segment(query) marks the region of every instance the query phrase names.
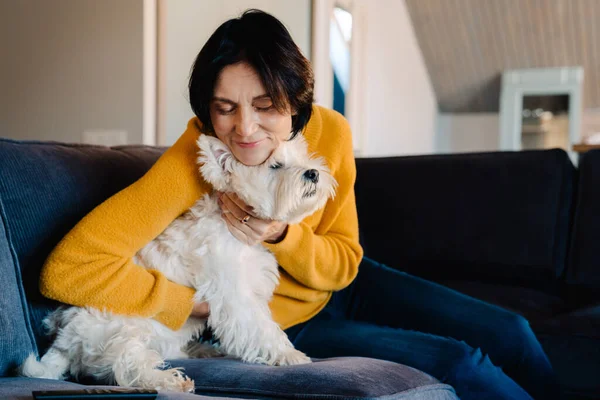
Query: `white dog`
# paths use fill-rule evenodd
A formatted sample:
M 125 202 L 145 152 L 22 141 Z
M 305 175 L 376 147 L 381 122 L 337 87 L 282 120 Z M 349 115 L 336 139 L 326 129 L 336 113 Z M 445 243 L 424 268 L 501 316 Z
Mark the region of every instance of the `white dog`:
M 246 362 L 282 365 L 309 363 L 310 359 L 291 344 L 286 335 L 272 319 L 268 304 L 279 279 L 278 265 L 274 256 L 260 244 L 249 246 L 239 241 L 229 232 L 214 195 L 206 195 L 184 214 L 174 221 L 156 238 L 136 254 L 135 261 L 146 268 L 159 270 L 171 281 L 194 288 L 196 302 L 208 302 L 211 311 L 208 320 L 190 318 L 180 330 L 174 331 L 150 318 L 121 316 L 91 308 L 60 308 L 48 316 L 44 322 L 55 339 L 47 353 L 38 362 L 32 354 L 20 368 L 21 375 L 62 380 L 67 371 L 74 376 L 90 376 L 119 385 L 192 392 L 195 384 L 178 369 L 164 369 L 164 359 L 213 356 L 220 354 L 231 355 Z M 198 141 L 200 173 L 218 191 L 236 193 L 261 218 L 297 223 L 325 205 L 326 201 L 334 196 L 336 183 L 322 159 L 309 157 L 303 136 L 299 135 L 294 139 L 283 143 L 263 165 L 250 167 L 238 162 L 223 143 L 216 138 L 201 135 Z M 208 324 L 220 342 L 218 350 L 197 340 Z

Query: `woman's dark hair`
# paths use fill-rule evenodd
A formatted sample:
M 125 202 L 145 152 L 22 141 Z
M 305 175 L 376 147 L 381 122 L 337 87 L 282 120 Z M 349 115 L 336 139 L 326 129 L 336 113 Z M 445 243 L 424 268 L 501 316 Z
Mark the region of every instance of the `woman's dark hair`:
M 292 111 L 292 137 L 301 132 L 310 118 L 312 112 L 314 77 L 309 61 L 304 57 L 283 24 L 273 16 L 260 10 L 251 9 L 244 12 L 241 17 L 228 20 L 213 33 L 199 53 L 192 68 L 189 83 L 189 98 L 192 110 L 202 123 L 203 133 L 213 133 L 214 131 L 210 115 L 210 105 L 218 77 L 224 67 L 241 62 L 246 62 L 256 70 L 275 108 L 280 112 L 285 112 L 289 107 Z

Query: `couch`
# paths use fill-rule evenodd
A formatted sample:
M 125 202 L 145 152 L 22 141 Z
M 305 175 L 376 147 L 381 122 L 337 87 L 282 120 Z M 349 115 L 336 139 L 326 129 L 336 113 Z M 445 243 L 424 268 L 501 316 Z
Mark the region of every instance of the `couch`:
M 600 152 L 586 153 L 576 169 L 562 150 L 534 151 L 357 159 L 356 193 L 362 242 L 366 255 L 390 266 L 430 279 L 465 293 L 518 312 L 528 318 L 553 363 L 568 399 L 600 399 L 600 341 L 600 286 L 600 255 L 595 256 L 594 236 L 600 238 L 600 212 L 594 213 L 595 204 L 600 204 Z M 0 139 L 0 278 L 4 291 L 0 304 L 0 398 L 30 398 L 31 390 L 76 387 L 81 384 L 14 377 L 14 368 L 30 352 L 42 353 L 49 343 L 39 321 L 58 304 L 40 296 L 38 286 L 39 271 L 45 257 L 70 228 L 96 205 L 143 175 L 165 149 L 145 146 L 108 147 Z M 391 362 L 349 357 L 319 360 L 308 366 L 278 368 L 243 364 L 232 360 L 179 360 L 174 363 L 202 372 L 202 380 L 196 379 L 196 395 L 160 394 L 163 399 L 215 397 L 227 398 L 456 399 L 452 389 L 419 371 Z
M 164 148 L 138 146 L 108 147 L 47 142 L 19 141 L 0 139 L 0 285 L 2 292 L 0 299 L 0 399 L 31 399 L 33 390 L 79 389 L 86 383 L 15 377 L 15 369 L 29 353 L 43 354 L 49 343 L 41 324 L 44 315 L 59 305 L 41 296 L 38 287 L 40 269 L 47 255 L 63 236 L 85 215 L 101 202 L 143 175 L 163 152 Z M 196 377 L 195 394 L 160 392 L 159 399 L 247 398 L 272 399 L 350 399 L 457 400 L 453 388 L 413 368 L 386 361 L 353 357 L 315 360 L 310 365 L 287 367 L 273 367 L 245 364 L 234 359 L 169 360 L 172 367 L 184 367 L 189 376 Z
M 600 151 L 591 151 L 582 155 L 576 168 L 565 151 L 554 149 L 539 151 L 503 152 L 362 159 L 357 160 L 357 182 L 355 187 L 362 243 L 366 256 L 409 273 L 432 280 L 469 295 L 514 311 L 527 318 L 549 357 L 561 383 L 565 399 L 600 399 Z

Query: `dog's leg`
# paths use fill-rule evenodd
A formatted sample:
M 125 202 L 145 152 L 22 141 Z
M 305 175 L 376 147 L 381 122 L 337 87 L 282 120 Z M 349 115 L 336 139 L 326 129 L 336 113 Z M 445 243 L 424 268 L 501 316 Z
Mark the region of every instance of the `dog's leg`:
M 181 392 L 194 392 L 194 381 L 185 376 L 181 370 L 177 368 L 165 369 L 159 369 L 164 366 L 164 361 L 156 351 L 150 349 L 140 340 L 133 339 L 123 343 L 120 347 L 118 355 L 113 366 L 114 379 L 119 386 L 130 386 L 160 390 L 160 389 Z M 113 351 L 116 349 L 107 349 L 107 351 Z
M 256 300 L 251 298 L 242 299 L 240 295 L 230 297 L 223 297 L 216 301 L 210 302 L 211 314 L 209 318 L 209 323 L 213 328 L 215 334 L 219 339 L 224 352 L 239 358 L 246 362 L 255 363 L 262 363 L 270 365 L 290 365 L 310 363 L 310 358 L 293 347 L 287 336 L 272 319 L 267 305 L 258 304 Z
M 30 377 L 50 379 L 56 379 L 60 380 L 64 379 L 69 366 L 69 361 L 65 354 L 58 349 L 51 347 L 43 357 L 38 362 L 34 354 L 31 354 L 19 368 L 18 371 L 19 375 Z

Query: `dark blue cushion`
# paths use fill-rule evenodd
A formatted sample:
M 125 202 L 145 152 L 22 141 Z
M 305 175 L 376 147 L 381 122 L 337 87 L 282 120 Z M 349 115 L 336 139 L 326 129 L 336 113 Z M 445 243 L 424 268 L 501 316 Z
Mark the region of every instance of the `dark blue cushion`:
M 132 183 L 144 174 L 165 149 L 141 146 L 113 148 L 98 146 L 10 140 L 0 138 L 0 197 L 4 206 L 6 224 L 17 259 L 29 308 L 31 323 L 41 353 L 47 347 L 47 339 L 43 331 L 41 321 L 56 304 L 42 296 L 39 291 L 39 278 L 42 265 L 50 252 L 67 232 L 91 210 L 107 198 Z
M 572 207 L 573 187 L 576 172 L 567 154 L 561 150 L 506 152 L 358 159 L 356 190 L 360 227 L 366 255 L 392 267 L 431 279 L 477 280 L 497 283 L 522 282 L 536 286 L 552 287 L 562 273 L 566 257 L 568 229 Z
M 35 343 L 27 311 L 27 307 L 16 256 L 11 244 L 9 233 L 5 226 L 6 219 L 2 200 L 0 196 L 0 287 L 2 291 L 0 298 L 0 376 L 6 376 L 26 358 L 28 354 L 35 351 Z
M 274 367 L 244 363 L 240 361 L 226 358 L 177 360 L 169 361 L 171 367 L 184 367 L 186 374 L 195 380 L 196 393 L 208 395 L 228 395 L 245 398 L 262 399 L 266 398 L 287 399 L 309 398 L 314 399 L 412 399 L 434 400 L 457 399 L 453 389 L 422 372 L 406 366 L 387 361 L 356 357 L 345 357 L 316 360 L 311 364 L 283 367 Z
M 600 393 L 600 347 L 600 303 L 578 310 L 556 316 L 536 325 L 535 329 L 540 341 L 556 372 L 567 398 L 578 398 L 585 399 L 600 399 Z
M 575 295 L 581 296 L 581 291 L 586 289 L 592 292 L 596 292 L 596 298 L 600 298 L 600 241 L 600 150 L 593 150 L 582 155 L 579 164 L 579 181 L 577 197 L 577 205 L 573 227 L 571 249 L 566 277 L 567 282 L 571 285 Z
M 445 280 L 440 282 L 448 287 L 470 296 L 501 307 L 519 314 L 525 317 L 528 321 L 534 325 L 537 321 L 541 321 L 565 311 L 567 307 L 564 300 L 559 296 L 535 289 L 517 286 L 478 282 L 472 281 Z

